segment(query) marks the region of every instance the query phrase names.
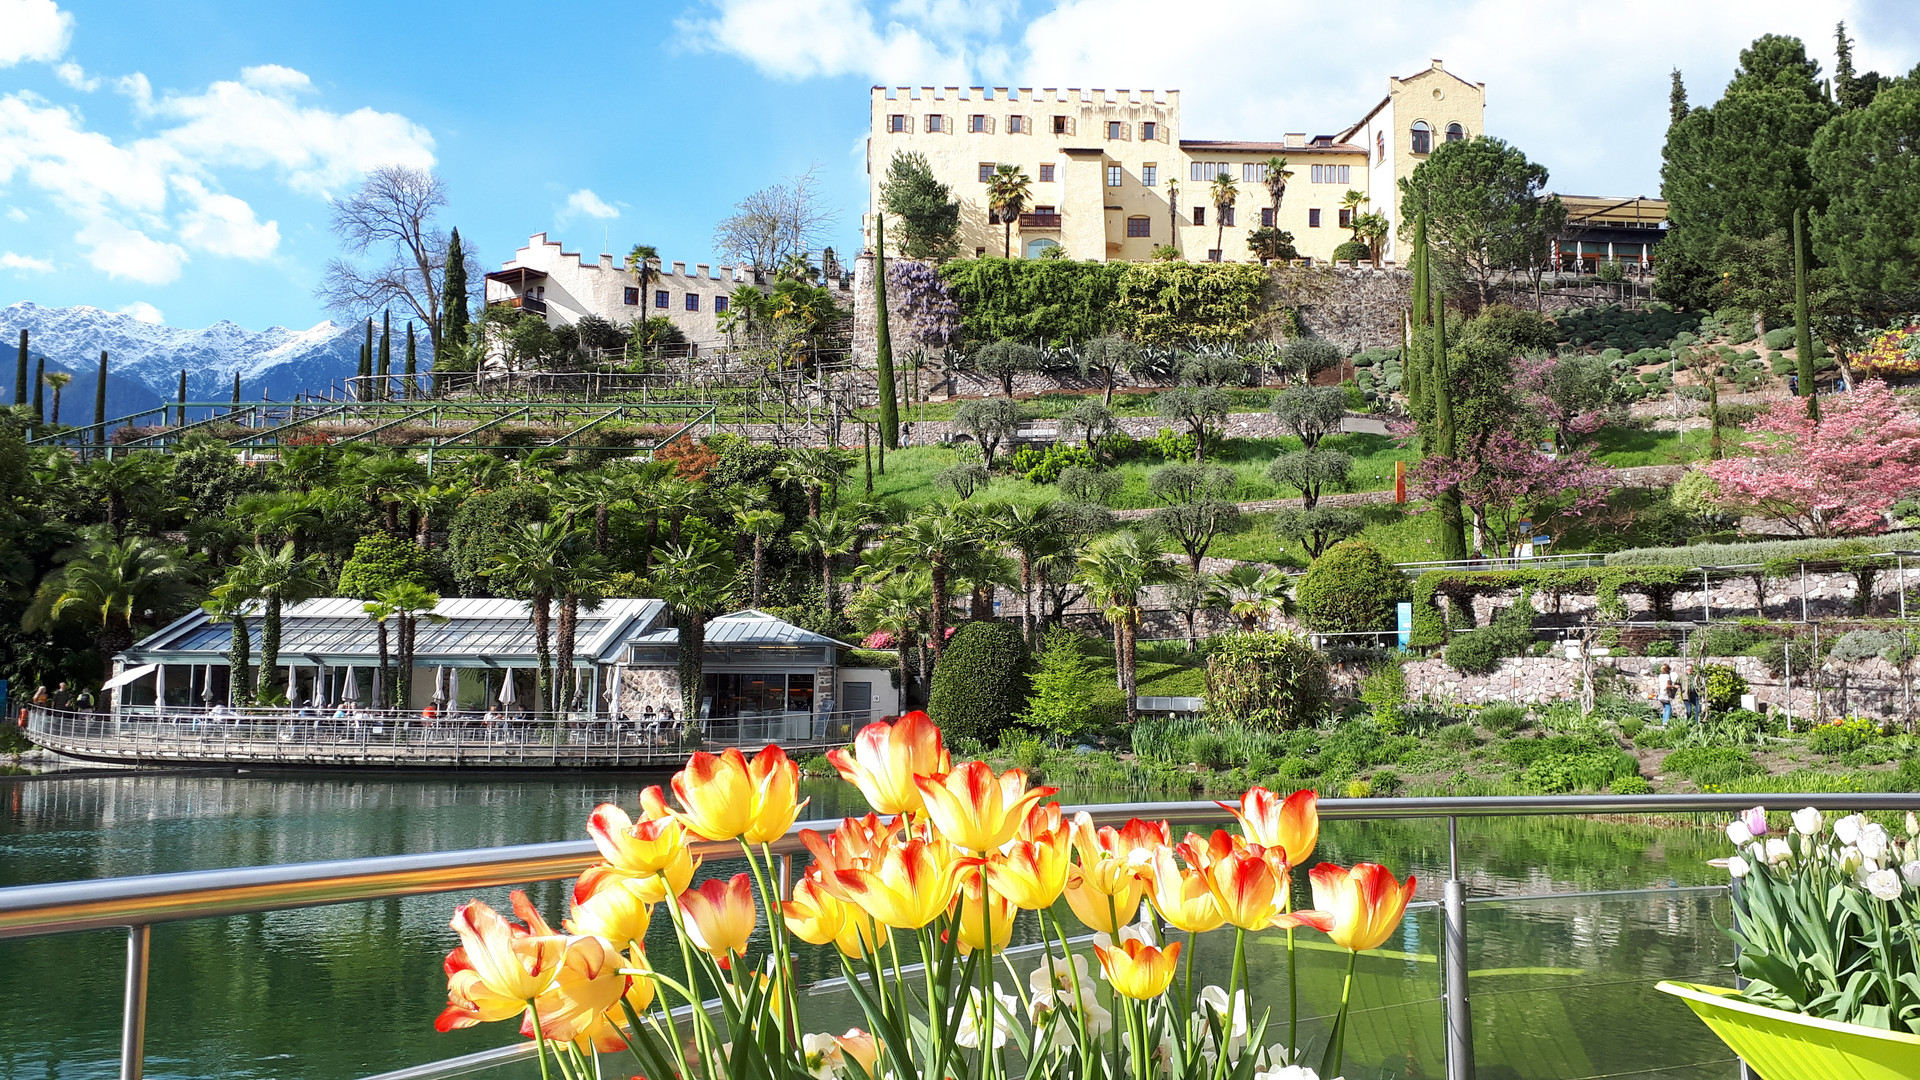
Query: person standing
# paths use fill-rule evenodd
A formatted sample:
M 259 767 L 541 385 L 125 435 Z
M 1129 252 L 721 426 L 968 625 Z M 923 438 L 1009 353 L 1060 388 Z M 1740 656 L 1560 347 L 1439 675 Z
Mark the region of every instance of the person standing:
M 1655 694 L 1661 709 L 1661 720 L 1664 725 L 1672 720 L 1675 692 L 1675 682 L 1670 664 L 1662 664 L 1657 677 Z

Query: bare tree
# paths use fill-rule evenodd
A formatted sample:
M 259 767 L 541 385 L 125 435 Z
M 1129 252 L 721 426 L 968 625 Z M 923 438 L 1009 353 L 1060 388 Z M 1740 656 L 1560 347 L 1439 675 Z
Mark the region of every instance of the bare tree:
M 328 260 L 316 295 L 329 308 L 350 317 L 398 305 L 408 308 L 430 328 L 430 340 L 437 340 L 448 235 L 434 224 L 435 214 L 447 205 L 446 184 L 431 171 L 391 165 L 375 168 L 350 196 L 333 204 L 331 226 L 346 257 Z M 482 271 L 470 248 L 466 248 L 469 280 L 481 280 Z
M 822 166 L 815 164 L 803 173 L 777 185 L 750 194 L 736 205 L 735 213 L 721 220 L 716 227 L 713 244 L 722 256 L 753 267 L 757 277 L 771 273 L 796 255 L 803 256 L 827 243 L 839 220 L 839 211 L 831 206 L 822 192 L 819 176 Z

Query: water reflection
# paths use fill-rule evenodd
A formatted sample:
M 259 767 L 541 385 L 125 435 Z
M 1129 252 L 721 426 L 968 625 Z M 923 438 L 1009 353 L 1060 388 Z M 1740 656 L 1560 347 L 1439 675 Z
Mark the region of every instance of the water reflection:
M 130 775 L 0 782 L 0 885 L 500 845 L 582 837 L 585 814 L 602 800 L 635 805 L 638 788 L 659 775 L 527 777 L 211 775 Z M 444 997 L 438 961 L 453 942 L 445 922 L 456 896 L 436 896 L 173 924 L 155 930 L 148 1075 L 158 1078 L 191 1076 L 352 1078 L 509 1042 L 502 1026 L 438 1035 L 429 1026 Z M 1587 1077 L 1725 1058 L 1702 1026 L 1650 988 L 1661 976 L 1715 980 L 1729 956 L 1713 923 L 1715 899 L 1676 892 L 1621 900 L 1475 904 L 1469 913 L 1481 1076 Z M 1722 843 L 1713 830 L 1577 820 L 1513 819 L 1461 824 L 1463 872 L 1473 896 L 1684 885 L 1714 880 L 1704 862 Z M 115 1075 L 123 938 L 104 932 L 0 945 L 0 1077 L 110 1077 Z M 1393 953 L 1362 961 L 1366 1034 L 1348 1078 L 1441 1076 L 1437 921 L 1429 909 L 1412 915 Z M 1421 877 L 1420 899 L 1436 898 L 1447 860 L 1444 822 L 1327 822 L 1318 858 L 1379 861 Z M 1308 949 L 1302 1013 L 1318 1018 L 1336 1006 L 1342 958 L 1326 949 Z M 808 782 L 809 818 L 863 812 L 857 792 L 838 783 Z M 834 1031 L 858 1021 L 843 994 L 809 997 L 809 1020 Z M 1249 951 L 1260 976 L 1275 977 L 1285 956 L 1272 934 Z M 533 900 L 553 918 L 564 910 L 567 882 L 531 885 Z M 803 979 L 839 973 L 830 955 L 806 956 Z M 1731 1077 L 1730 1066 L 1710 1064 L 1660 1076 Z M 664 968 L 676 960 L 661 919 L 653 955 Z M 1067 791 L 1063 801 L 1101 801 L 1097 792 Z M 505 889 L 480 897 L 504 905 Z

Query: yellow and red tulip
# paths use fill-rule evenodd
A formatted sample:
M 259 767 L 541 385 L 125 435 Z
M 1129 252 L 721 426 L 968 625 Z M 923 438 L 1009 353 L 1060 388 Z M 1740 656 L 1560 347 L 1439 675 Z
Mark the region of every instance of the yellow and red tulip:
M 571 915 L 564 925 L 569 934 L 600 936 L 622 947 L 631 942 L 644 943 L 651 918 L 651 903 L 641 895 L 642 879 L 596 867 L 579 877 L 574 890 Z
M 588 820 L 587 831 L 606 860 L 617 869 L 636 875 L 653 875 L 672 865 L 686 853 L 686 827 L 667 810 L 658 786 L 642 791 L 643 819 L 637 822 L 631 819 L 625 810 L 614 804 L 602 804 L 593 811 Z
M 944 746 L 939 729 L 923 711 L 908 713 L 892 724 L 881 722 L 868 725 L 856 735 L 851 747 L 833 750 L 827 756 L 843 778 L 857 786 L 875 811 L 886 815 L 918 812 L 924 804 L 915 777 L 944 775 L 951 767 L 950 757 Z
M 982 883 L 980 873 L 971 873 L 962 880 L 954 913 L 960 952 L 963 956 L 983 948 L 990 954 L 1005 949 L 1011 940 L 1014 919 L 1017 909 L 1013 903 L 993 891 L 989 885 Z
M 1279 912 L 1286 878 L 1284 867 L 1277 873 L 1265 850 L 1254 844 L 1223 855 L 1204 871 L 1206 884 L 1225 920 L 1242 929 L 1255 930 L 1269 926 Z
M 523 1035 L 534 1036 L 532 1025 L 536 1016 L 543 1035 L 550 1040 L 573 1043 L 585 1050 L 618 1051 L 627 1047 L 615 1019 L 608 1014 L 628 991 L 629 977 L 622 973 L 623 958 L 613 946 L 600 937 L 584 936 L 569 939 L 551 989 L 535 1001 L 534 1015 L 523 1021 Z
M 1076 917 L 1091 929 L 1112 935 L 1137 913 L 1146 885 L 1129 865 L 1118 859 L 1103 859 L 1091 866 L 1073 865 L 1067 871 L 1064 895 Z
M 749 762 L 749 776 L 753 785 L 753 799 L 750 821 L 743 835 L 747 842 L 759 844 L 770 843 L 786 834 L 810 799 L 797 799 L 799 768 L 778 745 L 767 745 Z
M 461 946 L 451 951 L 443 963 L 448 985 L 448 1005 L 435 1019 L 435 1029 L 442 1032 L 510 1018 L 523 1012 L 528 1008 L 527 1000 L 504 996 L 493 990 L 474 968 L 465 947 Z
M 753 822 L 754 783 L 747 761 L 738 749 L 730 747 L 718 755 L 702 751 L 691 755 L 686 766 L 672 777 L 671 786 L 683 808 L 678 816 L 696 834 L 710 840 L 722 841 L 740 838 Z
M 1018 839 L 1008 845 L 1004 854 L 990 858 L 988 866 L 989 880 L 993 889 L 1021 909 L 1038 910 L 1051 907 L 1060 897 L 1065 888 L 1070 861 L 1067 832 L 1062 829 L 1037 834 L 1030 839 Z
M 1161 848 L 1155 857 L 1151 897 L 1154 907 L 1169 924 L 1187 933 L 1202 933 L 1218 928 L 1224 923 L 1225 918 L 1209 887 L 1206 873 L 1201 870 L 1182 870 L 1176 863 L 1172 849 Z
M 684 925 L 690 942 L 726 966 L 734 955 L 744 954 L 750 936 L 757 922 L 757 913 L 750 876 L 739 872 L 727 881 L 709 880 L 680 894 L 677 901 L 684 916 Z
M 824 837 L 814 830 L 801 830 L 800 839 L 813 855 L 824 882 L 831 886 L 833 872 L 842 869 L 864 868 L 889 848 L 904 827 L 904 818 L 897 817 L 885 822 L 878 814 L 870 813 L 862 818 L 846 817 L 834 832 Z
M 1356 952 L 1377 948 L 1391 938 L 1401 922 L 1417 881 L 1411 874 L 1404 883 L 1397 882 L 1387 867 L 1363 862 L 1347 870 L 1324 862 L 1310 872 L 1315 909 L 1279 918 L 1277 926 L 1304 925 L 1326 932 L 1335 943 Z
M 883 1045 L 875 1036 L 860 1029 L 852 1028 L 844 1036 L 835 1036 L 833 1040 L 847 1059 L 857 1063 L 870 1078 L 876 1076 L 875 1067 Z
M 1317 793 L 1310 789 L 1298 790 L 1282 800 L 1267 788 L 1255 787 L 1245 792 L 1237 806 L 1224 803 L 1216 804 L 1232 813 L 1240 822 L 1249 841 L 1263 847 L 1283 852 L 1289 865 L 1303 865 L 1317 846 L 1319 826 L 1317 811 Z
M 793 886 L 793 899 L 782 903 L 782 915 L 788 930 L 802 940 L 815 945 L 823 945 L 835 941 L 844 927 L 848 916 L 847 906 L 838 898 L 827 891 L 820 878 L 820 866 L 811 867 Z
M 554 934 L 531 906 L 523 892 L 512 892 L 515 910 L 528 925 L 517 927 L 489 906 L 476 900 L 457 908 L 450 923 L 464 946 L 466 965 L 492 996 L 530 1002 L 548 989 L 565 950 L 566 938 Z
M 979 855 L 996 850 L 1014 838 L 1031 810 L 1058 789 L 1049 787 L 1028 788 L 1025 772 L 1016 768 L 996 777 L 985 761 L 964 762 L 941 776 L 918 775 L 914 778 L 931 824 L 952 844 Z
M 1110 982 L 1118 994 L 1137 1000 L 1148 1000 L 1164 993 L 1174 977 L 1181 945 L 1174 943 L 1162 949 L 1134 939 L 1124 939 L 1110 949 L 1095 945 L 1094 949 Z
M 900 929 L 918 929 L 945 912 L 952 899 L 959 871 L 978 861 L 954 859 L 952 850 L 944 844 L 913 839 L 892 846 L 868 868 L 836 870 L 832 876 L 843 896 L 883 924 Z

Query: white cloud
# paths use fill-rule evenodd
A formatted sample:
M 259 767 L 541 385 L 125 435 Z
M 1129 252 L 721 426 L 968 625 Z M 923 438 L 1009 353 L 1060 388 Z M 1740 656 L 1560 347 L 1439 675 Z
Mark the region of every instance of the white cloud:
M 54 269 L 54 264 L 47 260 L 6 251 L 0 253 L 0 269 L 9 269 L 22 274 L 29 273 L 48 273 Z
M 74 62 L 69 61 L 58 64 L 55 68 L 55 74 L 59 81 L 70 88 L 84 92 L 93 92 L 102 85 L 103 79 L 97 76 L 89 77 L 81 66 Z
M 188 254 L 178 245 L 156 240 L 142 231 L 108 218 L 102 218 L 85 224 L 76 235 L 76 240 L 86 247 L 89 263 L 113 278 L 123 278 L 151 285 L 167 284 L 178 279 Z
M 210 192 L 198 181 L 188 178 L 177 178 L 174 183 L 193 207 L 180 218 L 178 231 L 181 239 L 189 246 L 212 254 L 249 259 L 265 259 L 276 250 L 280 238 L 277 222 L 259 223 L 250 204 L 234 196 Z
M 29 219 L 29 215 L 23 209 L 17 206 L 9 206 L 6 211 L 6 215 L 9 220 L 17 222 L 23 222 Z
M 73 21 L 72 15 L 61 10 L 53 0 L 0 0 L 0 25 L 6 32 L 0 35 L 0 69 L 25 61 L 53 61 L 63 55 L 70 39 Z
M 135 301 L 114 310 L 118 313 L 127 314 L 139 321 L 147 323 L 160 324 L 165 321 L 160 310 L 152 304 L 142 301 Z
M 568 196 L 565 206 L 560 216 L 564 218 L 571 218 L 577 214 L 599 219 L 612 219 L 620 216 L 620 211 L 615 207 L 607 203 L 590 189 L 582 188 Z
M 969 69 L 964 42 L 956 49 L 943 49 L 935 40 L 954 40 L 960 27 L 990 34 L 1000 30 L 1001 12 L 1011 7 L 1003 0 L 967 6 L 955 0 L 893 4 L 883 27 L 865 0 L 708 0 L 705 14 L 680 18 L 677 25 L 683 45 L 697 50 L 730 54 L 743 58 L 768 75 L 793 79 L 826 76 L 860 75 L 888 81 L 960 81 Z M 983 15 L 970 23 L 963 12 L 977 6 Z

